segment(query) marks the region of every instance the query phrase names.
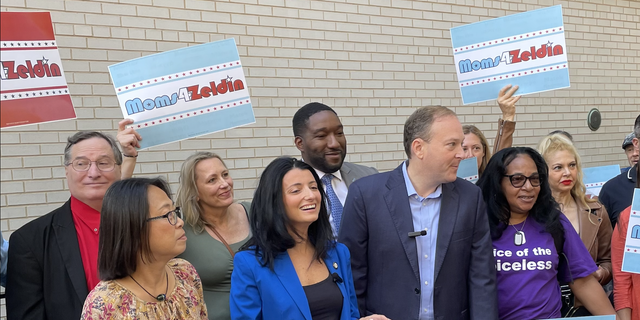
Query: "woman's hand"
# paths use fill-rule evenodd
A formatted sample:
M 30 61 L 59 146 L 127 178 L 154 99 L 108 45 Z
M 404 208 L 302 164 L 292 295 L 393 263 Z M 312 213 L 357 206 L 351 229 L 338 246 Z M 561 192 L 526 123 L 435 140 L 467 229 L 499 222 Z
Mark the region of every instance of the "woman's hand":
M 375 315 L 371 315 L 364 317 L 363 317 L 358 320 L 390 320 L 390 319 L 383 315 L 373 314 Z
M 515 113 L 515 105 L 517 101 L 522 97 L 520 96 L 513 97 L 513 94 L 518 90 L 519 86 L 512 87 L 512 85 L 507 85 L 500 90 L 498 99 L 497 100 L 500 108 L 502 112 L 502 119 L 506 121 L 514 121 Z

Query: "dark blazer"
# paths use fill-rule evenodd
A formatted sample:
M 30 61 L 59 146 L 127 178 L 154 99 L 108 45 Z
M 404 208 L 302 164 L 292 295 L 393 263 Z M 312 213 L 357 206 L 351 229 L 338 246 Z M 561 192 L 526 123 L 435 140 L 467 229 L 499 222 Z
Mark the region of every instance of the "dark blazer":
M 259 319 L 299 319 L 312 320 L 307 298 L 290 258 L 286 252 L 278 255 L 274 263 L 274 272 L 267 266 L 263 267 L 256 258 L 254 251 L 241 251 L 236 254 L 234 260 L 234 268 L 231 279 L 230 307 L 232 320 Z M 324 261 L 331 274 L 336 272 L 343 281 L 336 281 L 343 297 L 343 305 L 340 320 L 359 319 L 356 298 L 353 285 L 348 249 L 344 245 L 337 243 L 336 248 L 328 251 Z
M 6 305 L 8 320 L 53 319 L 79 319 L 88 290 L 69 200 L 61 207 L 23 226 L 12 234 L 10 240 L 6 294 Z
M 359 308 L 362 315 L 382 314 L 392 319 L 418 319 L 420 304 L 420 281 L 416 242 L 414 238 L 409 238 L 408 233 L 413 231 L 412 215 L 401 166 L 392 171 L 359 179 L 351 185 L 343 212 L 343 224 L 338 239 L 347 246 L 352 254 L 351 262 Z M 435 266 L 434 303 L 435 320 L 498 319 L 497 306 L 495 264 L 486 210 L 479 188 L 473 184 L 458 178 L 455 182 L 443 184 Z

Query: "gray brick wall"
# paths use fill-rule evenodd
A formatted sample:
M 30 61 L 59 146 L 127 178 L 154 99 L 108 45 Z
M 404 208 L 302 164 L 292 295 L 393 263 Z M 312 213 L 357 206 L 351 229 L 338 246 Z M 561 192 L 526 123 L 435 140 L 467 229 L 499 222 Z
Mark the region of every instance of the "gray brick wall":
M 196 150 L 212 150 L 225 158 L 235 180 L 237 199 L 249 199 L 260 172 L 271 159 L 283 154 L 297 155 L 290 127 L 291 117 L 298 107 L 310 101 L 320 101 L 334 107 L 347 127 L 349 160 L 387 170 L 394 168 L 404 157 L 401 144 L 403 122 L 415 107 L 438 104 L 454 108 L 463 123 L 472 123 L 481 128 L 492 142 L 500 111 L 494 102 L 462 106 L 455 75 L 449 32 L 450 27 L 562 3 L 570 64 L 571 88 L 523 97 L 519 103 L 514 144 L 534 146 L 541 136 L 559 127 L 573 133 L 586 166 L 627 163 L 620 146 L 640 110 L 640 1 L 573 0 L 569 1 L 541 0 L 444 0 L 434 1 L 400 0 L 239 0 L 232 1 L 144 0 L 65 1 L 57 0 L 2 0 L 1 11 L 51 11 L 56 35 L 78 119 L 5 130 L 1 134 L 1 153 L 0 228 L 6 237 L 25 223 L 61 204 L 68 196 L 61 157 L 66 137 L 78 130 L 102 130 L 114 134 L 121 116 L 107 70 L 108 65 L 161 51 L 233 37 L 238 45 L 256 114 L 254 125 L 161 146 L 141 152 L 135 175 L 167 177 L 175 191 L 181 161 Z M 586 113 L 595 106 L 603 113 L 602 127 L 595 133 L 586 128 Z

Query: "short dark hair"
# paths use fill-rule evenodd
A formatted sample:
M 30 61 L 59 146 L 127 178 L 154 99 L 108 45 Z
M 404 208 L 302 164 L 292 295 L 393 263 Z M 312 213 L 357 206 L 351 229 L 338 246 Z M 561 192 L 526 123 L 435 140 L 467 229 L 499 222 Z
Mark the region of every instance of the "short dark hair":
M 561 134 L 568 138 L 573 144 L 574 140 L 573 137 L 569 132 L 562 130 L 555 130 L 551 132 L 547 135 L 550 136 L 556 134 Z
M 538 152 L 531 148 L 527 147 L 510 147 L 497 152 L 490 160 L 483 174 L 476 184 L 482 189 L 483 198 L 487 206 L 487 211 L 490 224 L 491 234 L 494 240 L 500 238 L 505 228 L 508 227 L 511 214 L 510 207 L 502 189 L 502 180 L 507 171 L 506 168 L 514 159 L 520 155 L 527 155 L 532 159 L 536 166 L 540 179 L 540 190 L 536 202 L 528 214 L 537 222 L 544 226 L 545 230 L 553 236 L 555 243 L 561 243 L 564 235 L 564 229 L 560 221 L 560 215 L 559 206 L 553 197 L 548 180 L 548 167 L 544 159 Z
M 316 102 L 312 102 L 305 105 L 298 110 L 294 115 L 292 122 L 293 132 L 295 137 L 301 136 L 306 129 L 308 122 L 309 118 L 315 114 L 324 111 L 329 111 L 333 113 L 337 116 L 337 113 L 330 107 L 322 103 Z
M 640 113 L 635 120 L 634 129 L 634 133 L 636 137 L 636 138 L 640 139 Z
M 84 140 L 90 139 L 95 137 L 104 139 L 108 142 L 113 152 L 114 158 L 117 165 L 122 165 L 122 155 L 114 138 L 110 135 L 95 131 L 80 131 L 67 138 L 67 144 L 64 150 L 64 164 L 67 165 L 71 163 L 71 147 L 76 144 Z
M 324 259 L 329 248 L 335 245 L 335 240 L 329 219 L 325 202 L 325 196 L 320 179 L 316 172 L 310 165 L 291 157 L 279 157 L 270 163 L 265 169 L 261 176 L 253 198 L 251 206 L 252 218 L 250 222 L 252 237 L 240 250 L 254 250 L 256 257 L 262 266 L 268 266 L 273 270 L 274 259 L 277 255 L 295 246 L 295 240 L 289 233 L 287 227 L 289 223 L 283 199 L 283 179 L 286 173 L 294 169 L 309 170 L 313 176 L 318 186 L 321 196 L 319 218 L 308 227 L 308 239 L 315 249 L 314 259 Z
M 421 138 L 428 142 L 431 138 L 431 127 L 434 121 L 442 117 L 449 116 L 456 116 L 455 112 L 443 106 L 429 106 L 425 107 L 421 107 L 413 112 L 406 121 L 404 126 L 403 145 L 408 158 L 411 158 L 411 143 L 417 138 Z
M 148 187 L 153 186 L 158 187 L 170 197 L 171 193 L 168 183 L 159 178 L 134 178 L 118 181 L 112 184 L 105 194 L 101 210 L 99 243 L 98 272 L 100 279 L 105 281 L 123 278 L 133 273 L 137 267 L 137 258 L 140 254 L 142 261 L 152 262 L 154 258 L 149 246 L 149 225 L 147 221 L 151 207 L 148 202 Z

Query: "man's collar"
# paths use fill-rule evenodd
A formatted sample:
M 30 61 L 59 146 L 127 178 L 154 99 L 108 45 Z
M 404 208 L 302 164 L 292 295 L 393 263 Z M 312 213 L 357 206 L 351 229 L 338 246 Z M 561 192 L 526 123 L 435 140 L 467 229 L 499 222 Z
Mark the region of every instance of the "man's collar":
M 340 170 L 335 171 L 337 172 L 332 173 L 333 176 L 337 178 L 341 181 L 343 180 L 341 174 Z M 313 168 L 321 179 L 327 174 L 315 168 Z
M 71 196 L 71 202 L 72 212 L 74 209 L 83 213 L 86 212 L 100 214 L 100 212 L 94 209 L 88 205 L 74 197 L 75 196 Z
M 338 170 L 331 174 L 335 177 L 339 179 L 339 181 L 343 181 L 340 170 L 339 168 Z M 326 173 L 319 170 L 315 168 L 309 164 L 316 172 L 318 175 L 321 180 L 326 174 Z M 304 162 L 305 162 L 303 157 L 301 157 L 301 161 Z
M 425 199 L 418 195 L 408 175 L 407 167 L 408 161 L 408 160 L 402 163 L 402 170 L 406 188 L 407 192 L 407 195 L 410 197 L 416 195 L 420 200 Z M 440 184 L 435 190 L 433 193 L 429 194 L 426 198 L 437 198 L 441 196 L 442 192 L 442 184 Z

